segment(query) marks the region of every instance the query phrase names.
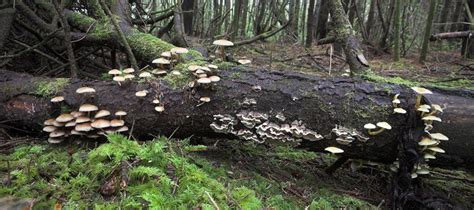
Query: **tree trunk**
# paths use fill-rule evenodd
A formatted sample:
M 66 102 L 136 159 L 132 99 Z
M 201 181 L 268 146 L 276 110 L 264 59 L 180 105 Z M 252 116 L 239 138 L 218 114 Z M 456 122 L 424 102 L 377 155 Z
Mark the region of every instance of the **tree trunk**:
M 183 3 L 181 4 L 181 8 L 183 12 L 183 18 L 184 30 L 187 35 L 192 35 L 193 25 L 193 17 L 196 12 L 197 14 L 197 11 L 193 11 L 194 9 L 194 0 L 183 0 Z
M 244 37 L 246 36 L 247 26 L 247 22 L 248 8 L 248 0 L 243 0 L 242 6 L 241 10 L 242 10 L 241 24 L 240 29 L 241 30 L 239 34 L 240 34 L 240 36 Z
M 461 28 L 457 22 L 461 19 L 459 18 L 462 17 L 462 13 L 464 5 L 463 2 L 465 0 L 456 0 L 456 4 L 454 12 L 452 16 L 451 22 L 453 23 L 450 28 L 450 31 L 453 32 L 460 30 Z
M 313 31 L 314 33 L 314 27 L 316 22 L 315 17 L 315 0 L 310 0 L 309 3 L 307 14 L 308 14 L 307 21 L 307 27 L 305 47 L 310 48 L 312 44 L 313 40 L 313 35 L 314 37 Z
M 369 9 L 368 18 L 366 24 L 367 37 L 370 41 L 371 37 L 371 30 L 374 23 L 375 17 L 374 19 L 375 9 L 375 4 L 377 4 L 377 0 L 371 0 L 370 6 Z
M 439 23 L 447 23 L 448 21 L 448 17 L 451 5 L 451 4 L 453 0 L 445 0 L 444 2 L 443 9 L 442 9 L 439 21 Z M 443 26 L 439 27 L 439 30 L 437 31 L 442 32 L 446 32 L 446 29 L 448 25 L 442 25 Z
M 321 39 L 325 38 L 327 35 L 327 26 L 329 11 L 328 0 L 321 0 L 321 6 L 318 18 L 316 34 L 318 40 Z
M 336 38 L 336 42 L 342 45 L 344 52 L 346 56 L 346 62 L 349 64 L 352 74 L 359 74 L 363 73 L 367 70 L 369 65 L 363 54 L 360 44 L 356 37 L 351 25 L 343 9 L 342 3 L 338 0 L 336 1 L 329 1 L 329 6 L 331 14 L 331 21 L 333 24 L 333 31 Z
M 394 17 L 394 45 L 393 49 L 394 57 L 394 61 L 397 62 L 400 60 L 401 46 L 400 40 L 401 32 L 401 1 L 403 0 L 395 0 Z
M 422 48 L 420 54 L 419 62 L 422 63 L 425 61 L 428 53 L 429 41 L 430 35 L 431 37 L 432 23 L 433 19 L 437 3 L 437 0 L 430 0 L 430 5 L 426 22 L 425 30 L 423 39 Z
M 221 135 L 237 137 L 245 141 L 264 142 L 268 144 L 285 144 L 320 151 L 329 146 L 337 146 L 345 151 L 342 156 L 388 163 L 393 162 L 397 156 L 399 142 L 401 137 L 410 131 L 414 142 L 419 140 L 417 132 L 422 132 L 424 126 L 414 108 L 415 96 L 409 87 L 390 84 L 378 84 L 357 79 L 341 78 L 322 78 L 290 72 L 273 72 L 262 70 L 247 70 L 237 68 L 221 71 L 220 76 L 224 79 L 209 88 L 199 87 L 192 89 L 171 89 L 166 82 L 151 81 L 143 83 L 129 82 L 120 86 L 115 83 L 106 81 L 70 81 L 63 86 L 58 86 L 56 95 L 62 95 L 66 100 L 57 105 L 50 103 L 50 96 L 41 96 L 38 88 L 57 83 L 54 79 L 41 78 L 7 71 L 0 71 L 0 121 L 9 126 L 34 133 L 39 133 L 43 121 L 59 114 L 62 109 L 76 110 L 81 104 L 90 103 L 111 111 L 123 110 L 129 113 L 124 119 L 129 127 L 133 127 L 133 135 L 140 136 L 173 134 L 178 137 L 197 136 L 216 136 Z M 470 137 L 474 136 L 474 116 L 474 93 L 470 91 L 461 92 L 433 89 L 434 94 L 424 99 L 428 102 L 448 105 L 442 116 L 444 123 L 434 123 L 435 132 L 441 132 L 450 137 L 450 141 L 443 141 L 440 146 L 447 150 L 446 154 L 439 154 L 437 161 L 430 161 L 430 164 L 453 166 L 458 165 L 471 166 L 474 161 L 473 146 Z M 371 137 L 363 128 L 364 124 L 387 121 L 393 128 Z M 392 99 L 395 92 L 400 94 L 401 106 L 409 112 L 405 115 L 393 113 Z M 355 139 L 347 145 L 337 144 L 338 133 L 348 131 Z M 75 93 L 76 89 L 85 86 L 92 87 L 97 91 L 94 95 L 82 97 Z M 155 111 L 153 101 L 158 96 L 166 111 L 160 113 Z M 139 99 L 134 93 L 139 90 L 149 90 L 148 96 Z M 211 103 L 201 103 L 199 97 L 207 96 L 211 98 Z M 363 137 L 370 137 L 366 142 L 361 141 Z
M 264 32 L 264 27 L 263 22 L 265 14 L 266 9 L 266 5 L 267 5 L 266 1 L 259 0 L 257 4 L 257 14 L 255 18 L 253 32 L 254 30 L 254 35 L 258 35 Z
M 245 0 L 235 0 L 234 8 L 234 12 L 232 20 L 232 29 L 231 33 L 232 40 L 236 40 L 234 39 L 239 35 L 240 17 L 241 19 L 242 10 L 241 12 L 243 1 Z

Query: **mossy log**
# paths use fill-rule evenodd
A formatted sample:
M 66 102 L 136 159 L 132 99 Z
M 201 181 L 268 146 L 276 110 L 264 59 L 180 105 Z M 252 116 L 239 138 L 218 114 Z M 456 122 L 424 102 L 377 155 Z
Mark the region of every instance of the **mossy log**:
M 175 89 L 170 87 L 165 80 L 135 81 L 119 85 L 110 81 L 94 81 L 74 80 L 67 82 L 61 79 L 61 85 L 54 85 L 57 79 L 34 77 L 4 70 L 0 72 L 0 121 L 10 126 L 40 134 L 42 123 L 46 119 L 57 116 L 63 110 L 77 110 L 82 103 L 90 103 L 111 111 L 124 110 L 129 113 L 125 118 L 126 124 L 133 129 L 132 136 L 167 135 L 173 134 L 178 137 L 201 136 L 225 136 L 250 141 L 263 142 L 270 145 L 287 144 L 316 151 L 322 151 L 329 146 L 335 146 L 345 150 L 340 156 L 391 163 L 397 158 L 401 141 L 407 136 L 416 144 L 424 127 L 423 123 L 414 108 L 416 96 L 409 87 L 399 85 L 374 83 L 355 78 L 323 78 L 290 72 L 277 72 L 239 68 L 219 71 L 222 80 L 209 87 L 190 87 Z M 450 166 L 460 165 L 472 167 L 474 160 L 474 143 L 472 142 L 474 122 L 474 93 L 470 91 L 453 91 L 433 89 L 435 93 L 424 100 L 448 106 L 440 116 L 445 121 L 441 123 L 435 122 L 433 132 L 440 132 L 450 137 L 450 141 L 443 141 L 440 146 L 446 150 L 446 154 L 438 154 L 436 159 L 429 163 Z M 371 137 L 363 127 L 367 123 L 375 123 L 383 121 L 388 122 L 393 128 Z M 409 112 L 406 114 L 394 114 L 392 100 L 395 94 L 400 94 L 401 106 Z M 97 91 L 94 95 L 87 97 L 76 94 L 75 90 L 82 86 L 92 87 Z M 338 133 L 347 132 L 354 138 L 346 146 L 337 142 Z M 66 100 L 59 105 L 50 103 L 50 98 L 55 95 L 62 95 Z M 155 111 L 154 99 L 159 99 L 166 111 L 162 112 Z M 148 90 L 148 95 L 143 98 L 135 97 L 135 91 Z M 210 97 L 211 101 L 207 103 L 199 101 L 202 96 Z

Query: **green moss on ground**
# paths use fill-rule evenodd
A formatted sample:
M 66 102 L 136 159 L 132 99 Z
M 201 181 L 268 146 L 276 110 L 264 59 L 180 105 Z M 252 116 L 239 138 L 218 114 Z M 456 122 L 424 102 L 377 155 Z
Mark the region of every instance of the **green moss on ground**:
M 60 92 L 63 88 L 69 84 L 69 79 L 65 78 L 59 78 L 49 81 L 43 81 L 37 82 L 33 85 L 35 85 L 34 91 L 32 93 L 43 97 L 47 97 L 55 95 Z
M 450 81 L 425 81 L 421 82 L 404 79 L 400 77 L 391 77 L 378 75 L 372 71 L 369 71 L 365 74 L 361 76 L 370 81 L 381 83 L 390 83 L 404 85 L 412 87 L 415 86 L 434 87 L 450 89 L 467 89 L 474 90 L 474 81 L 465 79 L 454 80 Z
M 209 149 L 202 145 L 191 145 L 184 141 L 170 141 L 163 137 L 142 144 L 117 134 L 108 135 L 109 142 L 92 149 L 82 146 L 27 145 L 19 147 L 11 155 L 1 155 L 0 172 L 1 177 L 6 179 L 8 170 L 11 176 L 10 185 L 0 186 L 0 197 L 10 195 L 15 197 L 36 199 L 35 209 L 50 209 L 59 202 L 64 209 L 116 209 L 120 208 L 131 209 L 149 208 L 154 209 L 188 209 L 193 208 L 214 209 L 213 199 L 221 209 L 259 209 L 270 207 L 277 209 L 300 209 L 309 205 L 313 210 L 322 207 L 340 208 L 347 207 L 360 208 L 371 206 L 365 202 L 345 195 L 338 195 L 321 187 L 318 191 L 310 195 L 311 202 L 305 202 L 283 191 L 291 187 L 288 183 L 265 177 L 253 170 L 249 171 L 233 170 L 232 165 L 219 164 L 199 154 Z M 307 161 L 316 157 L 315 153 L 295 150 L 284 147 L 276 147 L 271 150 L 268 157 L 278 162 L 291 160 L 296 162 Z M 121 188 L 118 180 L 115 186 L 116 192 L 109 196 L 103 196 L 99 192 L 104 183 L 115 178 L 120 179 L 123 166 L 128 167 L 129 186 Z M 263 149 L 248 145 L 239 153 L 255 156 L 266 154 Z

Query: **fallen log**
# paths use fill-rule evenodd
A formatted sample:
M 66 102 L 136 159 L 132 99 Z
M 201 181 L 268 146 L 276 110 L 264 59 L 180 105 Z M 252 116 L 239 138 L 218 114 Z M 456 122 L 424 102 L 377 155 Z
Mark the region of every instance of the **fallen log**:
M 435 41 L 439 40 L 448 39 L 463 38 L 472 36 L 474 32 L 472 31 L 457 31 L 455 32 L 449 32 L 434 34 L 431 35 L 430 40 L 431 41 Z
M 173 89 L 166 82 L 159 80 L 144 82 L 131 82 L 120 85 L 107 81 L 93 81 L 75 80 L 63 82 L 63 86 L 55 87 L 57 80 L 49 78 L 36 77 L 4 70 L 0 70 L 0 121 L 10 126 L 40 134 L 43 121 L 49 118 L 58 116 L 61 109 L 77 110 L 81 104 L 90 103 L 111 111 L 123 110 L 129 113 L 124 119 L 129 127 L 133 127 L 133 136 L 162 135 L 169 135 L 173 132 L 175 136 L 186 137 L 193 135 L 208 136 L 224 135 L 248 141 L 264 142 L 268 144 L 286 144 L 302 147 L 316 151 L 322 151 L 329 146 L 335 146 L 344 150 L 341 156 L 352 158 L 391 163 L 397 158 L 400 144 L 403 138 L 410 138 L 416 146 L 424 127 L 419 115 L 414 109 L 416 95 L 409 87 L 392 84 L 379 84 L 351 78 L 323 78 L 289 72 L 276 72 L 235 68 L 219 72 L 223 80 L 210 87 L 191 87 Z M 437 155 L 438 159 L 429 163 L 450 166 L 472 166 L 474 161 L 473 149 L 474 123 L 474 93 L 470 91 L 453 91 L 434 89 L 435 93 L 424 100 L 448 106 L 441 116 L 445 121 L 441 123 L 435 122 L 433 132 L 441 132 L 450 137 L 450 141 L 443 141 L 440 146 L 446 150 L 446 154 Z M 365 123 L 388 122 L 393 128 L 371 137 L 363 127 Z M 65 100 L 59 105 L 50 102 L 51 96 L 43 97 L 46 87 L 54 87 L 59 90 L 56 94 L 64 96 Z M 402 106 L 408 114 L 393 114 L 392 99 L 397 92 Z M 83 86 L 93 87 L 96 91 L 92 97 L 81 96 L 74 91 Z M 164 112 L 155 111 L 154 99 L 159 99 L 164 108 Z M 142 98 L 136 97 L 135 92 L 148 89 L 149 94 Z M 211 101 L 207 103 L 199 101 L 202 96 L 210 97 Z

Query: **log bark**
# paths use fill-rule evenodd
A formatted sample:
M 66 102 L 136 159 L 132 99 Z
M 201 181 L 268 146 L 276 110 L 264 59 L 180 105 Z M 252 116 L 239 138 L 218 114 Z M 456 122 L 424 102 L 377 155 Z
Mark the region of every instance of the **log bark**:
M 454 32 L 448 32 L 435 34 L 431 35 L 430 40 L 430 41 L 434 41 L 446 39 L 467 38 L 465 37 L 468 37 L 473 36 L 474 32 L 474 31 L 458 31 Z
M 94 81 L 72 80 L 55 94 L 65 96 L 65 101 L 60 105 L 55 105 L 49 102 L 51 96 L 45 97 L 37 94 L 41 85 L 54 84 L 54 79 L 35 77 L 4 70 L 0 72 L 0 122 L 18 129 L 40 134 L 43 120 L 57 116 L 62 107 L 77 110 L 80 105 L 87 102 L 111 111 L 124 110 L 129 113 L 124 119 L 129 127 L 133 127 L 133 136 L 166 135 L 173 133 L 175 137 L 204 136 L 225 136 L 250 141 L 264 142 L 268 144 L 285 144 L 316 151 L 322 151 L 330 145 L 344 149 L 343 157 L 391 163 L 397 158 L 401 139 L 410 136 L 415 145 L 424 126 L 414 110 L 415 95 L 410 88 L 393 84 L 378 84 L 355 78 L 324 78 L 288 72 L 274 72 L 262 70 L 248 70 L 236 68 L 219 72 L 223 80 L 208 88 L 201 87 L 178 89 L 173 89 L 163 81 L 154 80 L 142 83 L 135 82 L 119 85 L 108 81 Z M 444 123 L 435 123 L 433 132 L 441 132 L 450 137 L 450 141 L 443 141 L 440 146 L 446 150 L 446 154 L 437 155 L 438 160 L 428 162 L 435 165 L 472 167 L 474 160 L 472 139 L 474 122 L 474 91 L 453 91 L 432 89 L 436 93 L 424 99 L 448 106 L 442 116 Z M 389 122 L 393 128 L 374 136 L 369 136 L 363 128 L 364 124 L 382 122 Z M 342 145 L 336 142 L 337 135 L 332 131 L 336 128 L 341 132 L 346 128 L 355 132 L 356 139 L 348 145 Z M 393 114 L 392 100 L 394 93 L 399 93 L 402 107 L 409 111 L 407 115 Z M 76 88 L 84 86 L 93 87 L 97 92 L 91 97 L 83 97 L 75 93 Z M 302 136 L 284 131 L 285 124 L 307 132 L 311 131 L 313 135 Z M 158 97 L 166 110 L 161 113 L 155 111 L 152 101 Z M 135 91 L 148 90 L 149 94 L 144 98 L 135 97 Z M 203 103 L 198 100 L 205 95 L 211 98 L 211 102 Z M 370 138 L 367 142 L 357 141 L 358 135 Z

